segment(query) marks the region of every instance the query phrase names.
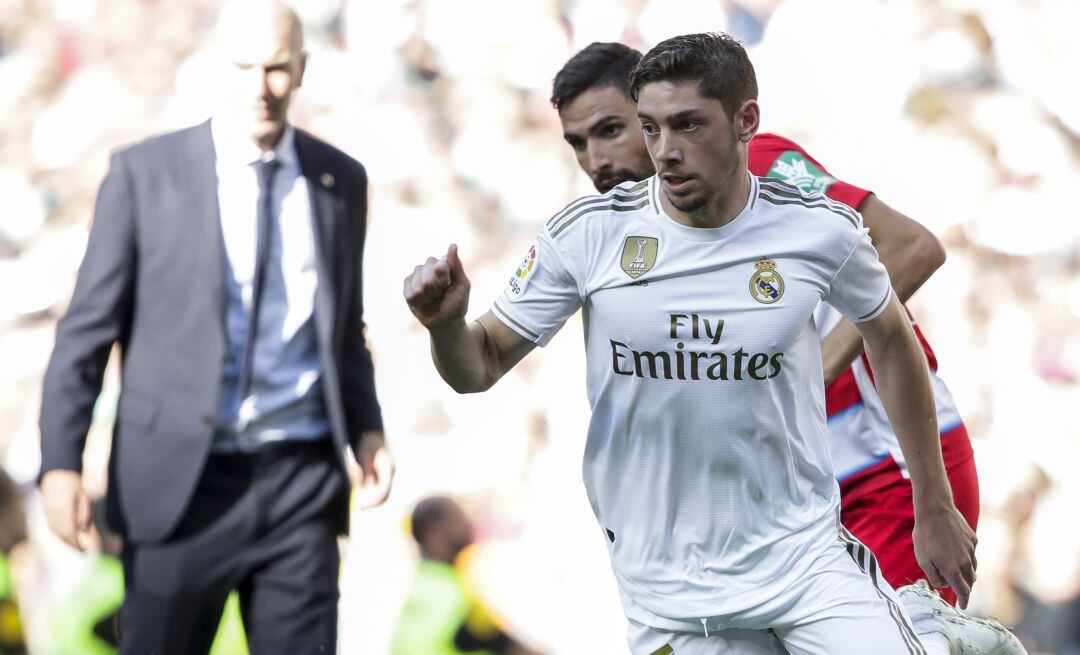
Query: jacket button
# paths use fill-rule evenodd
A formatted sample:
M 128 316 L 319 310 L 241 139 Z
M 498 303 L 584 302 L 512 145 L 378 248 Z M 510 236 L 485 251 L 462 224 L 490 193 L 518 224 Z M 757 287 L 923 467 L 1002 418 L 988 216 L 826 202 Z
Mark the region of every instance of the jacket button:
M 210 427 L 214 426 L 215 421 L 213 416 L 209 415 L 204 415 L 202 418 L 202 422 L 205 426 Z

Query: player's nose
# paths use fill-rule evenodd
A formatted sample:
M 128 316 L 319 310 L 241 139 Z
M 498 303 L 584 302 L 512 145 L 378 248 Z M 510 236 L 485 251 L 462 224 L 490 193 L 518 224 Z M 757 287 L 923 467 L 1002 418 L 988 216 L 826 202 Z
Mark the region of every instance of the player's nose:
M 681 161 L 681 151 L 667 131 L 662 131 L 655 141 L 654 154 L 656 160 L 660 162 L 676 163 Z
M 588 155 L 587 163 L 590 175 L 595 178 L 601 172 L 605 169 L 612 167 L 612 162 L 609 154 L 605 148 L 599 145 L 589 144 L 587 149 Z

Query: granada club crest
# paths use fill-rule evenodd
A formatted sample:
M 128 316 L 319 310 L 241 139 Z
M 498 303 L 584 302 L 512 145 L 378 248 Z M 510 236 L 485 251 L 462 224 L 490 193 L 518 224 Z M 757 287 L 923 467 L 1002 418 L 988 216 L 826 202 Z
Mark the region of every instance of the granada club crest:
M 646 273 L 655 265 L 658 249 L 658 239 L 653 237 L 631 236 L 626 238 L 621 257 L 621 268 L 630 278 L 635 279 Z
M 762 259 L 755 263 L 756 270 L 750 279 L 749 288 L 752 297 L 757 301 L 764 304 L 773 304 L 782 297 L 784 290 L 784 280 L 776 269 L 776 263 L 770 259 Z

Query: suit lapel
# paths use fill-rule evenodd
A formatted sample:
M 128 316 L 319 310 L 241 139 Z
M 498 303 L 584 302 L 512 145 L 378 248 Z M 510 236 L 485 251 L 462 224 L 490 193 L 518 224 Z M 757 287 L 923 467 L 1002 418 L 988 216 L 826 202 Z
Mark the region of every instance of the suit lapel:
M 183 174 L 176 177 L 187 187 L 182 197 L 188 198 L 191 203 L 191 215 L 194 223 L 191 232 L 192 241 L 190 245 L 201 263 L 191 274 L 199 276 L 198 285 L 211 295 L 214 307 L 220 308 L 218 319 L 224 338 L 226 301 L 223 245 L 216 165 L 217 160 L 209 120 L 192 129 L 187 159 L 184 163 Z
M 330 346 L 336 317 L 336 285 L 340 263 L 338 242 L 337 219 L 342 203 L 335 187 L 336 181 L 332 174 L 323 167 L 313 151 L 311 137 L 297 129 L 295 133 L 295 144 L 300 167 L 308 188 L 318 281 L 315 302 L 316 329 L 321 344 Z

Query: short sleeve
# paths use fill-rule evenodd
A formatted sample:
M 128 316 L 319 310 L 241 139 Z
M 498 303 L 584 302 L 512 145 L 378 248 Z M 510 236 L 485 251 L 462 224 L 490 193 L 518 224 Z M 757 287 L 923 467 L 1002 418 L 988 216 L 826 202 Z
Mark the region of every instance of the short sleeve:
M 566 257 L 546 231 L 540 233 L 536 241 L 523 256 L 509 278 L 506 286 L 493 303 L 492 312 L 500 321 L 525 338 L 541 346 L 545 346 L 564 324 L 583 304 L 582 289 L 571 270 Z
M 831 281 L 828 293 L 823 299 L 855 323 L 874 319 L 884 311 L 892 294 L 891 283 L 887 271 L 878 258 L 877 253 L 871 242 L 868 230 L 860 226 L 854 247 Z

